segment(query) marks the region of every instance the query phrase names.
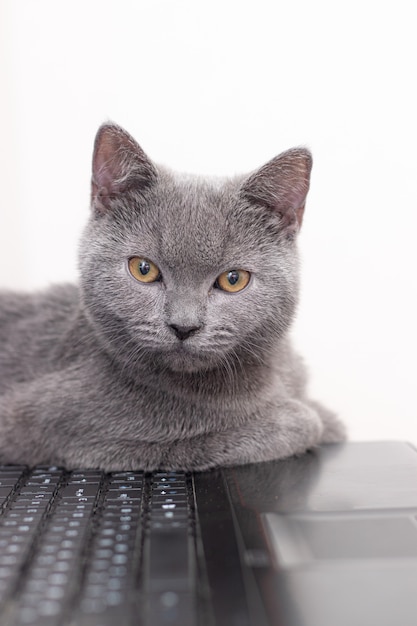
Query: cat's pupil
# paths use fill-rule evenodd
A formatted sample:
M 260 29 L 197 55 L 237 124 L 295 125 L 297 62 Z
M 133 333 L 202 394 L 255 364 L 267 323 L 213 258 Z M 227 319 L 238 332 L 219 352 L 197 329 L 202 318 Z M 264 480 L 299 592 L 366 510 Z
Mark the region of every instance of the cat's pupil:
M 228 281 L 232 286 L 236 284 L 238 282 L 239 278 L 239 272 L 235 270 L 231 270 L 227 275 Z
M 141 274 L 145 276 L 146 275 L 148 274 L 151 268 L 150 267 L 150 263 L 144 260 L 142 260 L 139 265 L 139 269 Z

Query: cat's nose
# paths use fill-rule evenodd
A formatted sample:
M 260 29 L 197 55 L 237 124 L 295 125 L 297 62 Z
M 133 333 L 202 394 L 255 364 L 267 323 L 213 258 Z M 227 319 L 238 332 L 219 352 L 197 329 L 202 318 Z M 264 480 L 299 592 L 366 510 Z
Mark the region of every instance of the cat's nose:
M 202 326 L 182 326 L 174 324 L 169 324 L 170 327 L 174 332 L 177 338 L 182 341 L 186 339 L 200 330 Z

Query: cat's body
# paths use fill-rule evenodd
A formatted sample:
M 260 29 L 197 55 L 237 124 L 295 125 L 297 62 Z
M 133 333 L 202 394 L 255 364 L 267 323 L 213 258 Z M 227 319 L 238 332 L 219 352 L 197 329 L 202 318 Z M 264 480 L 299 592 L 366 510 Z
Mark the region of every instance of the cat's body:
M 249 177 L 222 181 L 177 176 L 154 165 L 123 130 L 108 124 L 98 132 L 93 162 L 92 215 L 82 240 L 80 258 L 80 287 L 60 286 L 32 295 L 0 293 L 0 462 L 100 467 L 107 470 L 168 468 L 195 469 L 280 458 L 301 452 L 324 441 L 343 439 L 343 428 L 333 414 L 306 398 L 304 368 L 289 344 L 288 330 L 294 315 L 298 292 L 296 234 L 301 222 L 311 165 L 308 152 L 296 149 L 278 157 Z

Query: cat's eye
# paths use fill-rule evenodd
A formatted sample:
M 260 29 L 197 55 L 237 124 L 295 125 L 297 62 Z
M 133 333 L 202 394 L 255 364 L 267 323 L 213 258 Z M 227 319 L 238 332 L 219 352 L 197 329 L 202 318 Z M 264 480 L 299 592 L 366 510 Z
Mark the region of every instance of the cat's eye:
M 231 293 L 235 293 L 240 291 L 244 289 L 248 284 L 250 280 L 250 272 L 243 270 L 237 270 L 233 269 L 222 273 L 217 279 L 215 285 L 218 288 L 224 291 Z
M 161 276 L 159 269 L 153 262 L 145 258 L 137 257 L 133 257 L 129 259 L 128 264 L 129 270 L 132 276 L 137 280 L 143 283 L 151 283 L 160 280 Z

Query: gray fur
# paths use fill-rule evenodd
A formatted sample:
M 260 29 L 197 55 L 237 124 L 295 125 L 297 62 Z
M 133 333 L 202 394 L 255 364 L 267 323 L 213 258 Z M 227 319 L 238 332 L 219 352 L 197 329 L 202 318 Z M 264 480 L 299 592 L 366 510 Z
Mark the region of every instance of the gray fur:
M 306 396 L 304 367 L 290 346 L 288 335 L 298 299 L 298 268 L 296 241 L 309 183 L 311 157 L 304 148 L 287 151 L 250 176 L 221 181 L 178 175 L 153 164 L 130 136 L 116 125 L 106 124 L 98 131 L 93 159 L 92 212 L 80 245 L 80 286 L 58 286 L 30 295 L 4 292 L 0 294 L 0 461 L 25 464 L 48 463 L 67 466 L 99 467 L 108 470 L 174 468 L 203 470 L 214 466 L 263 461 L 298 454 L 321 443 L 343 439 L 345 430 L 334 415 Z M 127 261 L 131 256 L 143 256 L 153 261 L 162 272 L 162 282 L 142 284 L 129 275 Z M 230 269 L 244 269 L 252 273 L 250 284 L 240 293 L 230 294 L 214 287 L 218 275 Z M 171 325 L 201 328 L 182 342 L 172 330 Z

